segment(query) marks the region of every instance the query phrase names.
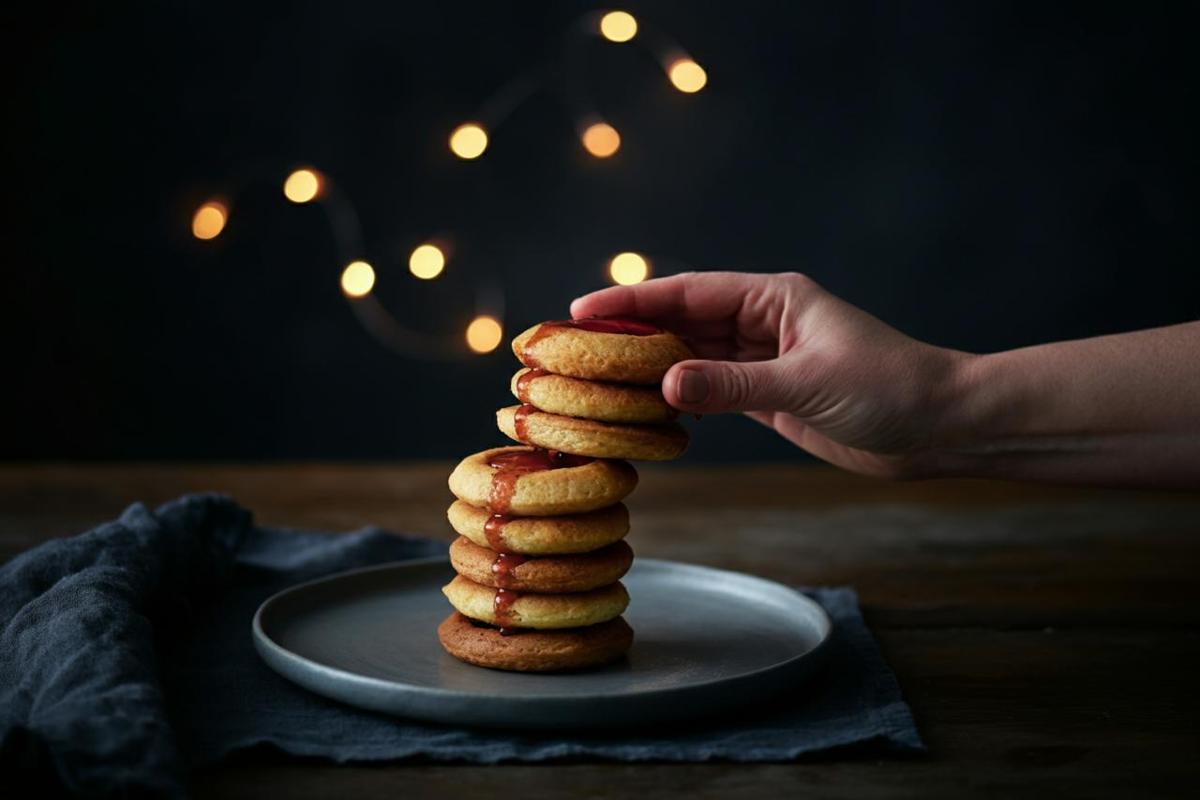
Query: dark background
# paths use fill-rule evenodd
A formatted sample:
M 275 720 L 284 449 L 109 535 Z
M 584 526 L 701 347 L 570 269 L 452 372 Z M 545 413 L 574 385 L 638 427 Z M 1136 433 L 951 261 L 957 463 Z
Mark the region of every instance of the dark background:
M 0 451 L 3 458 L 456 458 L 502 440 L 492 421 L 516 364 L 508 349 L 448 364 L 400 356 L 368 335 L 337 288 L 342 263 L 321 208 L 287 204 L 278 185 L 292 166 L 311 163 L 329 174 L 358 210 L 381 301 L 411 328 L 457 338 L 474 312 L 474 288 L 492 279 L 506 289 L 506 337 L 541 319 L 563 316 L 570 298 L 605 284 L 604 261 L 620 249 L 647 252 L 659 275 L 690 268 L 799 269 L 913 336 L 979 352 L 1200 318 L 1196 231 L 1197 53 L 1186 4 L 631 2 L 623 7 L 678 39 L 709 72 L 709 87 L 692 97 L 673 91 L 644 49 L 592 40 L 582 47 L 581 85 L 624 138 L 618 157 L 598 162 L 580 151 L 567 108 L 554 94 L 539 93 L 496 131 L 484 159 L 464 164 L 447 153 L 445 136 L 508 79 L 527 70 L 555 71 L 564 31 L 591 2 L 208 2 L 72 3 L 10 8 L 3 13 L 7 156 L 3 254 L 7 317 L 2 345 L 9 423 Z M 705 419 L 696 426 L 690 460 L 799 458 L 798 453 L 746 419 Z M 435 233 L 451 238 L 455 256 L 441 281 L 419 282 L 407 274 L 403 252 Z M 233 217 L 220 239 L 199 243 L 188 234 L 193 207 L 213 194 L 231 198 Z

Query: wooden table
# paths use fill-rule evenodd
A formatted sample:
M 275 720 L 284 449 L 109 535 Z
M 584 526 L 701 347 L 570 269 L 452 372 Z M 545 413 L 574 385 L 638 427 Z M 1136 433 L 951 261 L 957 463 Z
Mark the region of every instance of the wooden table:
M 775 798 L 806 792 L 824 797 L 1107 796 L 1171 796 L 1196 787 L 1200 765 L 1200 495 L 1047 488 L 988 482 L 879 483 L 819 467 L 643 468 L 641 486 L 629 502 L 635 525 L 630 538 L 639 554 L 723 566 L 795 584 L 856 586 L 867 618 L 897 674 L 930 750 L 928 757 L 899 758 L 848 752 L 786 764 L 565 764 L 493 767 L 415 764 L 346 766 L 255 753 L 196 776 L 194 789 L 200 797 L 528 797 L 532 798 L 660 796 Z M 393 466 L 341 465 L 233 466 L 0 466 L 0 559 L 54 536 L 79 532 L 137 500 L 153 504 L 196 489 L 231 493 L 265 523 L 342 531 L 368 524 L 450 538 L 443 516 L 448 463 Z

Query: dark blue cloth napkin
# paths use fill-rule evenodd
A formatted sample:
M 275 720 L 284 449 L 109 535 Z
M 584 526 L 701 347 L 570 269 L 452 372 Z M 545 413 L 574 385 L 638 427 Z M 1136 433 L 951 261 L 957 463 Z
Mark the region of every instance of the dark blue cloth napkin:
M 307 692 L 276 675 L 259 660 L 251 644 L 250 619 L 261 600 L 288 585 L 345 569 L 444 553 L 446 544 L 372 529 L 338 536 L 254 527 L 250 514 L 225 497 L 188 496 L 153 511 L 134 504 L 118 519 L 80 536 L 44 543 L 0 568 L 0 763 L 34 769 L 73 791 L 91 794 L 183 794 L 188 768 L 214 762 L 236 750 L 266 743 L 289 753 L 344 761 L 418 758 L 483 763 L 553 759 L 782 761 L 833 747 L 870 742 L 892 751 L 917 751 L 923 747 L 893 675 L 864 624 L 851 589 L 819 589 L 808 592 L 832 615 L 836 631 L 824 670 L 792 698 L 781 698 L 769 709 L 683 729 L 583 735 L 483 731 L 414 722 L 356 710 Z

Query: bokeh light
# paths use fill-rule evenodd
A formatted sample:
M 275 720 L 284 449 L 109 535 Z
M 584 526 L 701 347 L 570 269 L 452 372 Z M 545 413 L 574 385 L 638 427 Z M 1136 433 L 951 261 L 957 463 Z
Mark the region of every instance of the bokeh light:
M 638 27 L 636 19 L 630 14 L 624 11 L 612 11 L 605 14 L 600 21 L 600 33 L 611 42 L 621 43 L 629 41 L 636 35 Z
M 643 256 L 634 252 L 622 252 L 613 257 L 609 264 L 609 270 L 610 276 L 614 283 L 621 285 L 633 285 L 643 281 L 649 276 L 649 264 Z
M 422 244 L 415 248 L 410 255 L 409 264 L 409 271 L 418 278 L 428 280 L 435 278 L 443 272 L 445 265 L 445 256 L 441 249 L 432 244 Z
M 286 198 L 293 203 L 302 204 L 310 202 L 319 196 L 323 187 L 323 178 L 316 170 L 309 168 L 302 168 L 294 171 L 286 178 L 283 187 L 283 192 Z
M 668 70 L 668 75 L 671 82 L 678 90 L 687 93 L 694 93 L 699 91 L 707 84 L 707 75 L 704 69 L 692 59 L 683 58 L 672 63 Z
M 376 280 L 375 272 L 371 265 L 365 261 L 357 260 L 347 265 L 344 269 L 341 276 L 341 288 L 348 297 L 355 298 L 362 298 L 371 292 Z
M 192 220 L 192 233 L 199 240 L 211 240 L 220 234 L 225 228 L 228 217 L 228 209 L 224 204 L 218 201 L 209 201 L 200 206 L 194 214 Z
M 488 136 L 483 127 L 477 123 L 470 122 L 462 124 L 452 132 L 449 141 L 450 148 L 455 155 L 464 160 L 471 160 L 479 157 L 486 150 L 488 143 Z
M 503 330 L 500 322 L 493 317 L 485 315 L 476 317 L 467 327 L 465 337 L 469 348 L 473 351 L 481 354 L 491 352 L 499 346 L 503 336 Z
M 599 122 L 591 125 L 585 130 L 582 136 L 582 143 L 586 150 L 592 155 L 599 158 L 606 158 L 616 153 L 620 146 L 620 137 L 617 131 L 611 126 L 603 122 Z

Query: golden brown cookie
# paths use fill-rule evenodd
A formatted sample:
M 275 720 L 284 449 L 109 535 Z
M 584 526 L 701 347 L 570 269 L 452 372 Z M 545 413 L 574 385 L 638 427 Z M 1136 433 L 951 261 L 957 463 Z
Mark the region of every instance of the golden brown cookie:
M 629 532 L 629 517 L 627 508 L 620 503 L 588 513 L 545 517 L 515 517 L 497 516 L 457 499 L 448 509 L 447 517 L 454 530 L 479 545 L 493 550 L 531 555 L 545 555 L 583 553 L 598 549 L 623 538 Z
M 603 319 L 586 319 L 545 322 L 531 327 L 514 338 L 512 345 L 515 355 L 526 367 L 541 368 L 555 374 L 590 380 L 649 385 L 657 384 L 673 364 L 693 357 L 692 353 L 679 337 L 648 324 L 633 320 Z
M 438 627 L 438 636 L 444 648 L 453 656 L 468 663 L 483 667 L 521 672 L 545 672 L 578 669 L 597 666 L 615 661 L 628 651 L 633 641 L 633 631 L 621 616 L 603 623 L 582 628 L 545 632 L 525 629 L 510 635 L 503 635 L 496 628 L 482 625 L 455 611 Z
M 677 411 L 667 404 L 658 388 L 605 383 L 563 376 L 537 369 L 523 368 L 514 375 L 510 384 L 511 391 L 518 400 L 554 414 L 617 423 L 664 423 L 676 419 Z
M 527 516 L 550 516 L 588 512 L 617 503 L 637 486 L 637 473 L 629 464 L 621 461 L 551 454 L 537 448 L 516 446 L 489 449 L 464 458 L 451 474 L 448 482 L 451 492 L 461 500 L 494 513 Z
M 500 430 L 514 440 L 557 451 L 591 457 L 659 461 L 671 460 L 680 456 L 688 445 L 688 435 L 685 429 L 677 423 L 643 425 L 608 423 L 559 415 L 541 411 L 530 405 L 504 407 L 497 411 L 497 423 Z
M 619 616 L 628 605 L 628 595 L 623 585 L 616 583 L 586 592 L 563 594 L 542 594 L 508 591 L 481 585 L 459 575 L 443 588 L 443 593 L 458 611 L 473 619 L 497 626 L 548 629 L 570 628 L 598 624 Z
M 626 542 L 620 541 L 596 551 L 585 554 L 533 557 L 512 553 L 498 553 L 461 536 L 451 544 L 449 551 L 451 563 L 457 573 L 480 585 L 522 592 L 547 593 L 561 593 L 584 592 L 614 583 L 627 572 L 633 561 L 633 551 Z

